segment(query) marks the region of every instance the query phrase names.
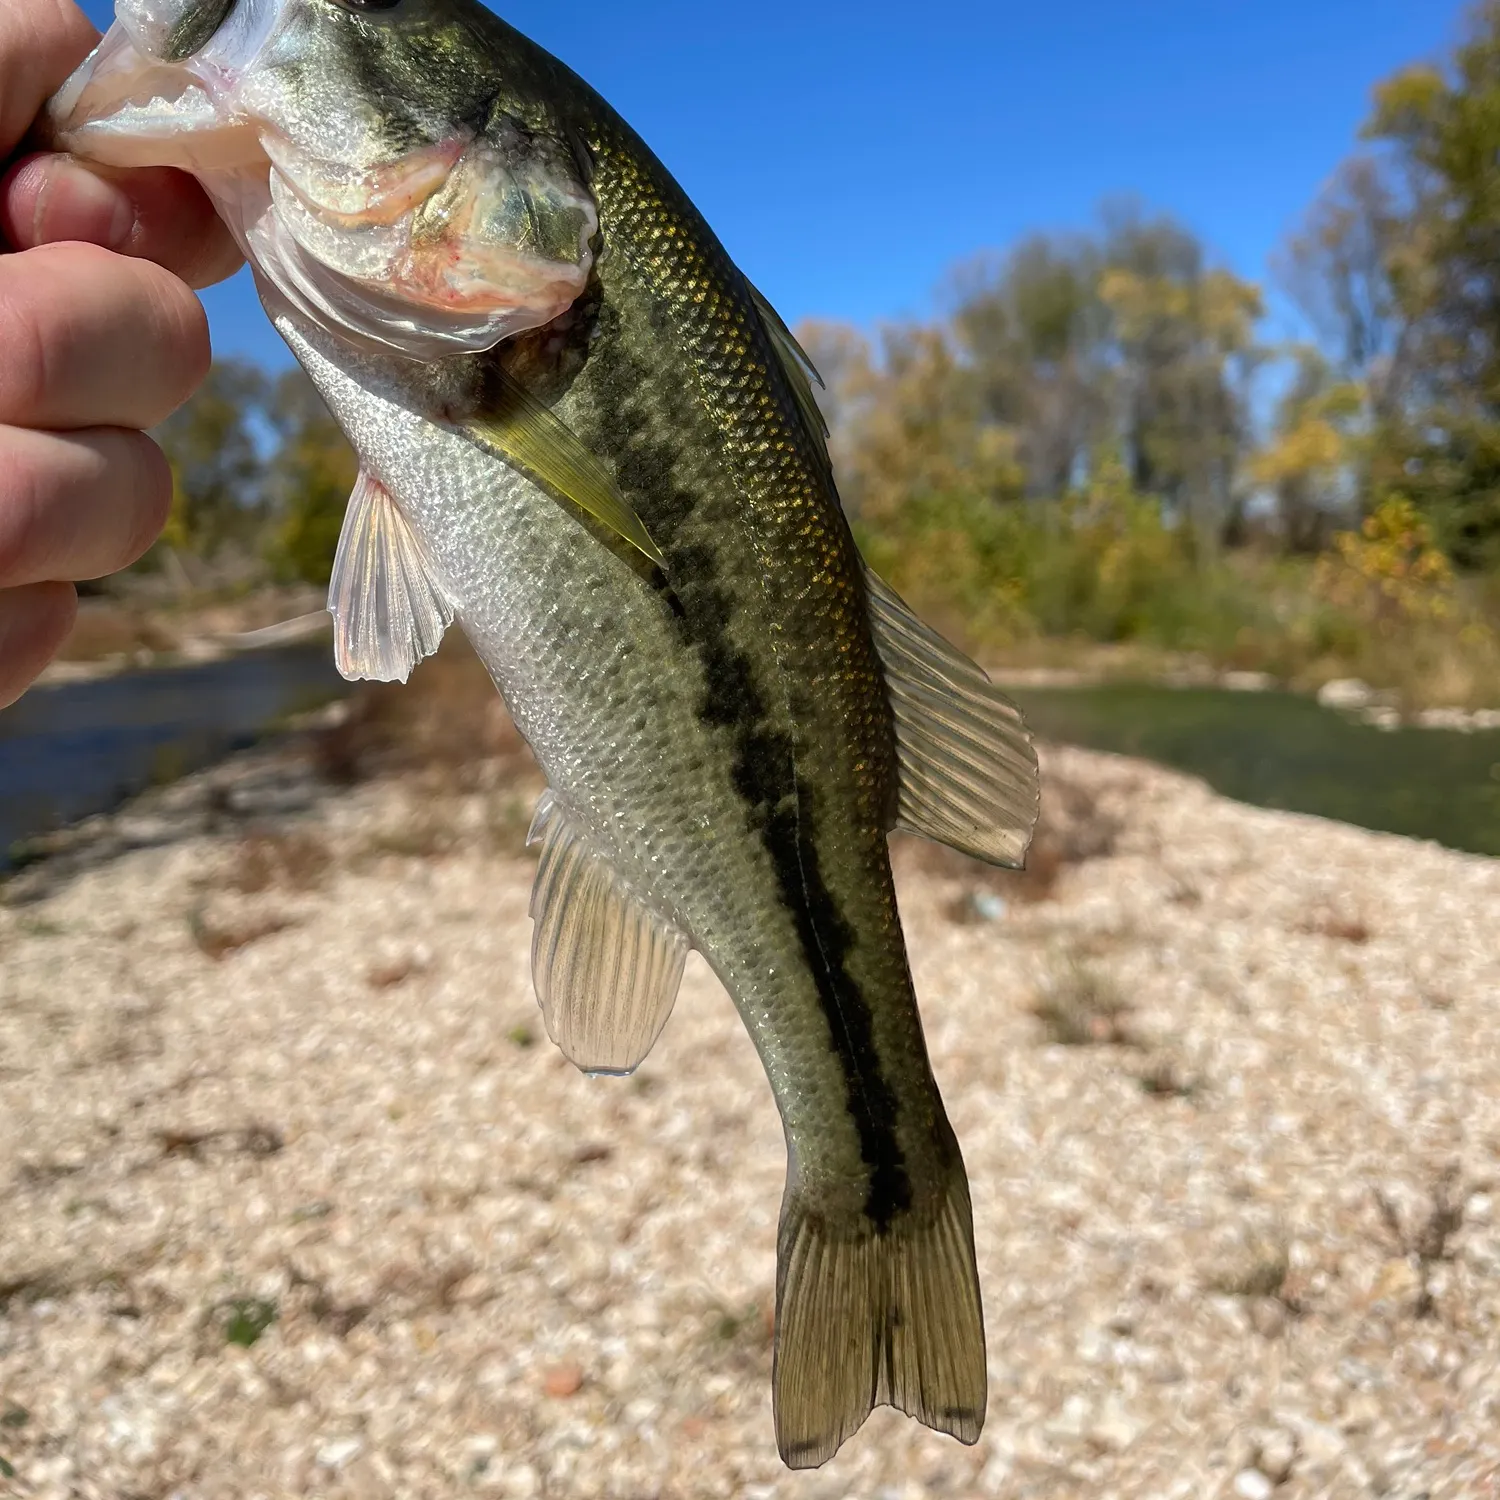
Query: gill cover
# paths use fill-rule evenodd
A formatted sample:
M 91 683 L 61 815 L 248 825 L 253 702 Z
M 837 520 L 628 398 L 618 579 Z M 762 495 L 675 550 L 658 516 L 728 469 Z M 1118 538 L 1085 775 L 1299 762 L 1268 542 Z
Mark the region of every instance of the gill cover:
M 57 145 L 108 165 L 177 165 L 199 177 L 267 288 L 302 315 L 344 338 L 422 359 L 481 349 L 557 318 L 587 285 L 599 219 L 569 147 L 505 114 L 486 51 L 482 12 L 461 0 L 118 0 L 117 23 L 53 101 L 48 114 Z

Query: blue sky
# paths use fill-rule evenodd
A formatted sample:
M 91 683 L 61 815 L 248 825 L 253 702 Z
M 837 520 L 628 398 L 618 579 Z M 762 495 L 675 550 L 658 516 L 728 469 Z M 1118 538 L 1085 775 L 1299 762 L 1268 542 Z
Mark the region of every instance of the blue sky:
M 1351 149 L 1375 82 L 1409 60 L 1440 55 L 1459 33 L 1459 0 L 1026 0 L 934 0 L 930 3 L 764 0 L 753 6 L 682 0 L 508 0 L 501 13 L 586 76 L 638 129 L 689 190 L 743 268 L 789 319 L 827 316 L 863 324 L 931 313 L 946 270 L 964 256 L 1005 245 L 1030 229 L 1086 226 L 1101 198 L 1128 193 L 1182 218 L 1237 272 L 1263 279 L 1268 256 L 1336 163 Z M 287 360 L 243 277 L 208 296 L 217 349 L 280 364 Z M 113 6 L 89 0 L 84 7 L 102 24 Z

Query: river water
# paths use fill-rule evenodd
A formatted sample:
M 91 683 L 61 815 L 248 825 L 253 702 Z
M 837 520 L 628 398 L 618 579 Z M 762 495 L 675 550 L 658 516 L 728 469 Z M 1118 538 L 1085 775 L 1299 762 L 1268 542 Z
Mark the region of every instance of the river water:
M 12 861 L 21 841 L 114 806 L 151 785 L 169 781 L 255 742 L 287 717 L 328 701 L 349 687 L 336 672 L 326 640 L 320 643 L 247 653 L 212 662 L 148 670 L 34 689 L 0 714 L 0 869 Z
M 1016 691 L 1034 731 L 1042 737 L 1154 760 L 1196 774 L 1226 796 L 1261 806 L 1309 813 L 1485 854 L 1500 855 L 1500 730 L 1471 733 L 1415 728 L 1384 731 L 1320 706 L 1309 698 L 1279 692 L 1253 693 L 1122 685 L 1099 687 Z
M 1016 691 L 1034 729 L 1042 737 L 1153 759 L 1199 775 L 1224 794 L 1259 805 L 1310 813 L 1500 856 L 1500 731 L 1470 734 L 1416 729 L 1382 732 L 1289 694 L 1110 686 Z M 32 691 L 0 715 L 0 868 L 12 861 L 21 841 L 114 805 L 147 786 L 171 779 L 248 745 L 289 716 L 348 691 L 332 665 L 326 640 L 193 665 L 152 670 Z

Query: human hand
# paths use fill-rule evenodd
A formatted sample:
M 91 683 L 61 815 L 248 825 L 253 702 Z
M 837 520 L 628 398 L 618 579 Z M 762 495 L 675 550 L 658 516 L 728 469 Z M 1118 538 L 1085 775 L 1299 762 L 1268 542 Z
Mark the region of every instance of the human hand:
M 0 708 L 16 699 L 62 644 L 76 612 L 75 582 L 101 576 L 134 562 L 159 534 L 170 502 L 171 475 L 162 453 L 144 433 L 184 402 L 208 370 L 210 352 L 206 316 L 188 286 L 203 287 L 233 272 L 240 256 L 200 188 L 186 175 L 156 168 L 129 172 L 86 166 L 62 154 L 32 154 L 4 168 L 44 103 L 97 41 L 97 33 L 71 0 L 0 0 L 0 248 L 16 252 L 0 255 Z

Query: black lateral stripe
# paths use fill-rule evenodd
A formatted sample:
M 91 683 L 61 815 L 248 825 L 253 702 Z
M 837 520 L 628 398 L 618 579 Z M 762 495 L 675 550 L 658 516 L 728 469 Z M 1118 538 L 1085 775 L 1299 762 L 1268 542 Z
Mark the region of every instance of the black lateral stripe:
M 662 541 L 676 602 L 675 617 L 704 660 L 706 688 L 701 718 L 733 731 L 736 752 L 735 787 L 771 858 L 783 904 L 793 916 L 846 1083 L 846 1106 L 857 1130 L 861 1156 L 870 1173 L 865 1215 L 882 1231 L 912 1203 L 911 1181 L 894 1128 L 899 1102 L 880 1065 L 870 1004 L 847 969 L 855 937 L 823 879 L 816 843 L 802 833 L 812 814 L 796 779 L 794 749 L 789 737 L 770 728 L 751 660 L 730 641 L 726 627 L 733 603 L 716 583 L 716 559 L 708 548 L 672 546 L 669 538 Z
M 855 937 L 825 881 L 816 844 L 806 833 L 814 812 L 798 783 L 791 737 L 772 727 L 752 659 L 734 643 L 727 628 L 735 608 L 713 548 L 689 542 L 683 535 L 697 497 L 677 481 L 675 457 L 661 431 L 672 431 L 669 414 L 653 409 L 650 377 L 616 338 L 605 337 L 588 350 L 589 368 L 614 425 L 609 449 L 621 491 L 636 505 L 667 561 L 666 570 L 653 569 L 648 579 L 670 609 L 676 628 L 703 662 L 705 689 L 699 717 L 732 733 L 735 749 L 734 786 L 771 859 L 783 905 L 792 916 L 845 1080 L 847 1106 L 870 1177 L 865 1214 L 880 1232 L 912 1203 L 912 1186 L 903 1151 L 894 1131 L 899 1102 L 881 1067 L 870 1004 L 847 969 Z M 607 326 L 615 316 L 606 304 L 599 309 L 600 322 Z

